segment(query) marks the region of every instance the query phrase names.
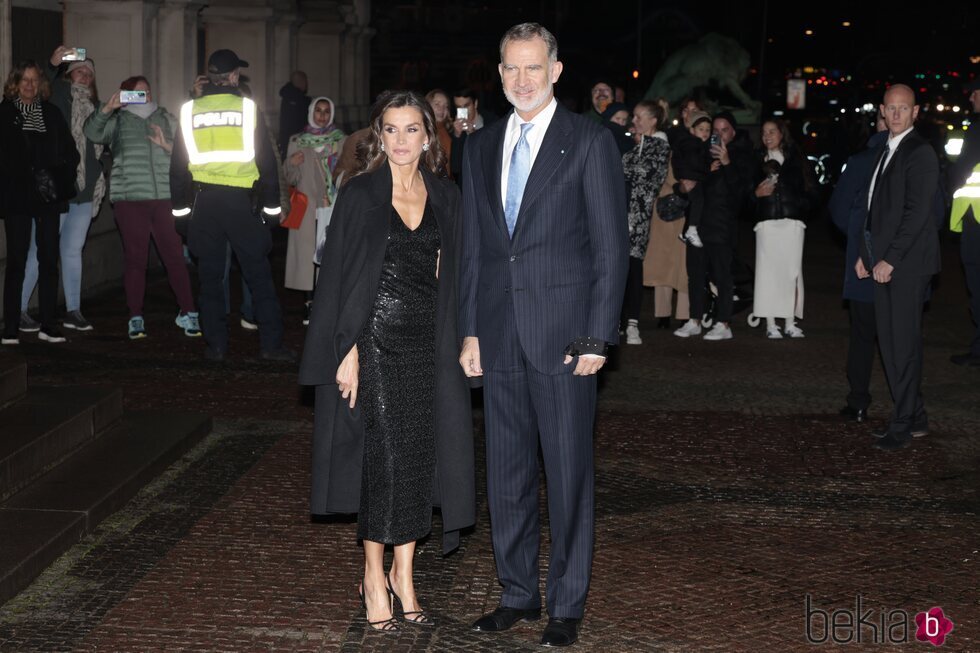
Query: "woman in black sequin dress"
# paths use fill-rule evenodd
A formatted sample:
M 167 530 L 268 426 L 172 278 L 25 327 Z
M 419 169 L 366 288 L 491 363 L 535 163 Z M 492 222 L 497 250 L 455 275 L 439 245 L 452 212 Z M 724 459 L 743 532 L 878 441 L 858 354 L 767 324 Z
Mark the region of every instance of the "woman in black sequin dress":
M 328 234 L 299 381 L 317 386 L 314 434 L 312 512 L 348 512 L 356 504 L 359 537 L 364 542 L 365 568 L 361 591 L 370 626 L 389 633 L 399 628 L 395 616 L 413 625 L 432 625 L 432 619 L 421 608 L 414 592 L 413 567 L 416 541 L 430 532 L 434 504 L 441 508 L 445 551 L 456 547 L 459 529 L 473 523 L 475 510 L 469 390 L 457 361 L 459 340 L 456 331 L 456 254 L 459 235 L 459 192 L 450 181 L 435 176 L 444 166 L 431 110 L 422 97 L 410 92 L 390 92 L 381 98 L 372 113 L 372 136 L 361 154 L 365 168 L 341 189 Z M 392 569 L 387 575 L 383 567 L 385 545 L 394 546 Z

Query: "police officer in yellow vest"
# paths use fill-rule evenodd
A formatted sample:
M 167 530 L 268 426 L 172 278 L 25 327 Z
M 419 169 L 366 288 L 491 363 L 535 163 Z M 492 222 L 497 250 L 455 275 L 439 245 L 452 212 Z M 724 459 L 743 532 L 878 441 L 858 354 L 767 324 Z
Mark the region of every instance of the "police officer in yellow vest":
M 280 212 L 278 174 L 275 157 L 264 129 L 263 117 L 252 100 L 243 96 L 238 87 L 240 69 L 249 66 L 230 50 L 216 50 L 208 59 L 207 82 L 199 96 L 181 107 L 179 138 L 175 138 L 171 163 L 170 180 L 174 217 L 189 217 L 188 246 L 198 261 L 200 322 L 207 345 L 206 358 L 222 361 L 229 350 L 223 287 L 227 244 L 231 245 L 253 297 L 254 313 L 259 326 L 261 357 L 268 360 L 293 360 L 296 353 L 283 348 L 282 312 L 273 283 L 269 258 L 272 242 L 266 220 L 278 220 Z M 262 206 L 260 215 L 252 206 Z
M 970 310 L 976 327 L 968 352 L 951 356 L 950 361 L 959 365 L 980 366 L 980 77 L 966 86 L 973 113 L 971 125 L 965 137 L 963 147 L 955 163 L 950 169 L 949 186 L 953 191 L 953 202 L 949 228 L 954 232 L 961 232 L 961 256 L 970 298 Z

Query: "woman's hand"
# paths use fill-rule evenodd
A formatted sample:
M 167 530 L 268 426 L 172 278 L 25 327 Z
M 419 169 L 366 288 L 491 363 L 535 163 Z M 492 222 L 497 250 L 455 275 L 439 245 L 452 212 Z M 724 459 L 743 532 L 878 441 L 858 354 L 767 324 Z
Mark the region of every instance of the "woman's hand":
M 299 166 L 303 164 L 305 160 L 305 154 L 301 151 L 296 151 L 289 159 L 290 164 L 294 166 Z
M 168 154 L 172 152 L 172 144 L 168 143 L 161 127 L 155 124 L 151 124 L 150 127 L 152 133 L 148 137 L 150 142 L 164 149 Z
M 767 197 L 773 194 L 776 184 L 767 178 L 760 183 L 755 190 L 755 197 Z
M 108 101 L 101 106 L 101 112 L 105 114 L 109 114 L 123 106 L 120 100 L 120 91 L 118 91 L 112 95 Z
M 54 51 L 51 56 L 50 60 L 50 64 L 54 67 L 58 67 L 62 63 L 62 59 L 65 54 L 72 49 L 60 44 Z
M 355 344 L 345 357 L 339 366 L 337 371 L 336 380 L 340 391 L 344 399 L 349 399 L 349 406 L 353 409 L 355 405 L 356 401 L 359 378 L 359 360 L 357 347 Z

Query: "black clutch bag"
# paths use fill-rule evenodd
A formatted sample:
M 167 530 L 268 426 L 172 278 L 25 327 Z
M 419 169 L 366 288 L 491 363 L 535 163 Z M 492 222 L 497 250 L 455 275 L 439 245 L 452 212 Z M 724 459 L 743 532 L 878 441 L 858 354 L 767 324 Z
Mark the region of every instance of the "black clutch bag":
M 672 193 L 658 198 L 656 204 L 657 214 L 660 219 L 667 222 L 672 222 L 684 217 L 690 202 L 682 196 Z
M 76 196 L 74 173 L 63 168 L 40 168 L 34 170 L 35 187 L 40 197 L 45 204 L 52 204 L 66 201 Z

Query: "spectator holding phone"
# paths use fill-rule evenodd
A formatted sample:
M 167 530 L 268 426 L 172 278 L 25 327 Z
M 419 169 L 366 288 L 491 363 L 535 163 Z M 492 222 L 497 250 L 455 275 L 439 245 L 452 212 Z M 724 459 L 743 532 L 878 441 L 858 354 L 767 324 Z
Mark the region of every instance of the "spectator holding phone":
M 50 58 L 48 70 L 51 78 L 51 101 L 61 112 L 70 129 L 80 160 L 76 173 L 76 196 L 68 203 L 68 210 L 60 214 L 60 250 L 62 281 L 67 313 L 63 323 L 65 328 L 77 331 L 91 331 L 93 327 L 80 312 L 82 268 L 82 253 L 92 219 L 98 212 L 107 187 L 100 162 L 103 146 L 89 141 L 82 132 L 85 120 L 99 108 L 94 62 L 89 58 L 79 59 L 82 49 L 62 46 L 57 47 Z M 35 247 L 29 254 L 22 295 L 22 312 L 26 315 L 29 301 L 38 280 L 38 264 Z M 22 322 L 34 327 L 33 320 L 22 318 Z M 63 64 L 67 64 L 63 74 L 59 74 Z
M 146 338 L 143 304 L 150 238 L 154 241 L 180 309 L 175 321 L 188 337 L 199 337 L 201 333 L 180 238 L 175 229 L 170 199 L 169 172 L 173 138 L 177 122 L 171 114 L 154 102 L 148 80 L 141 75 L 123 80 L 119 90 L 100 109 L 89 116 L 84 125 L 84 134 L 91 142 L 109 146 L 113 154 L 110 191 L 110 199 L 123 244 L 125 262 L 124 285 L 129 312 L 128 335 L 130 339 Z

